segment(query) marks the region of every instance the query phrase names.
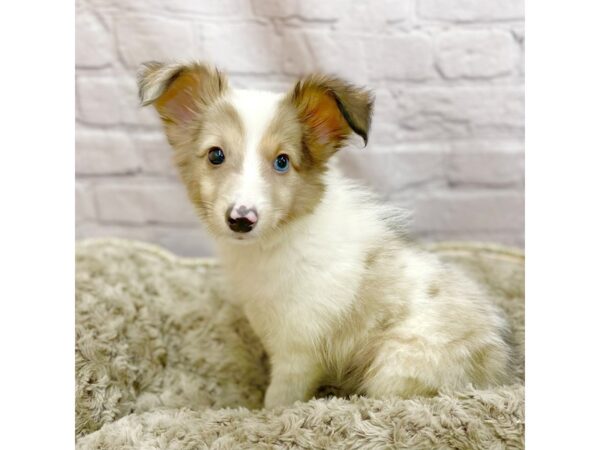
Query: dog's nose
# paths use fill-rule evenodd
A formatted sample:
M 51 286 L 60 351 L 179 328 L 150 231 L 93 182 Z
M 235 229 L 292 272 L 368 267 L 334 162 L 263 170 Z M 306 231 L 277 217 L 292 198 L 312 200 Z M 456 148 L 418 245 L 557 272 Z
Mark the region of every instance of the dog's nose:
M 235 232 L 244 233 L 250 232 L 254 227 L 258 220 L 258 215 L 256 209 L 253 207 L 248 207 L 245 205 L 234 204 L 229 207 L 226 213 L 226 219 L 230 229 Z

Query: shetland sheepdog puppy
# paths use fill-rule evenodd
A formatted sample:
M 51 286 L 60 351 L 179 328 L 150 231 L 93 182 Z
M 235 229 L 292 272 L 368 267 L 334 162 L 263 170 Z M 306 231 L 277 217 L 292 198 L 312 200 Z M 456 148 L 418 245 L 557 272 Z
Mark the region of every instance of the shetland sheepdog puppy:
M 481 389 L 507 380 L 511 350 L 506 341 L 507 322 L 479 285 L 458 270 L 408 241 L 398 230 L 396 210 L 377 201 L 367 190 L 345 179 L 329 160 L 355 132 L 367 144 L 374 98 L 370 92 L 332 76 L 309 75 L 301 79 L 285 94 L 232 88 L 223 72 L 200 62 L 167 64 L 151 62 L 144 64 L 137 75 L 141 104 L 155 106 L 174 154 L 174 160 L 194 208 L 217 244 L 220 260 L 231 289 L 231 300 L 238 303 L 267 351 L 271 365 L 271 378 L 264 402 L 267 408 L 309 400 L 321 386 L 335 386 L 342 392 L 378 397 L 391 396 L 409 397 L 434 395 L 441 389 L 459 388 L 470 384 Z

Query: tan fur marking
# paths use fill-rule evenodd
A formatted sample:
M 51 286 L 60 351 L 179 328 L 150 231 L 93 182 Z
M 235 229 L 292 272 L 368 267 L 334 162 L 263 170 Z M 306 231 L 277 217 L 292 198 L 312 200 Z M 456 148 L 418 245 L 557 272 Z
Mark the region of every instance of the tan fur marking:
M 294 88 L 282 101 L 274 118 L 260 144 L 260 150 L 263 154 L 267 170 L 276 188 L 272 190 L 271 200 L 277 209 L 285 212 L 280 222 L 288 223 L 313 211 L 323 195 L 324 190 L 323 177 L 327 169 L 326 164 L 330 156 L 342 146 L 353 130 L 360 134 L 365 140 L 369 129 L 372 100 L 369 93 L 334 78 L 317 75 L 311 75 L 299 81 Z M 292 170 L 285 175 L 275 174 L 271 167 L 276 156 L 283 153 L 289 155 Z
M 303 135 L 305 144 L 310 151 L 312 158 L 318 163 L 323 163 L 345 143 L 353 130 L 367 142 L 372 110 L 373 99 L 370 93 L 334 77 L 319 75 L 309 75 L 298 82 L 293 90 L 288 96 L 290 103 L 296 108 L 299 119 L 304 126 Z
M 326 169 L 325 164 L 316 164 L 310 154 L 304 149 L 303 136 L 303 124 L 299 121 L 296 110 L 286 98 L 280 104 L 278 110 L 261 141 L 260 150 L 264 158 L 268 176 L 272 181 L 273 188 L 271 198 L 273 205 L 278 209 L 285 212 L 281 219 L 281 223 L 288 223 L 311 212 L 321 199 L 324 188 L 322 177 Z M 277 174 L 272 167 L 273 160 L 280 154 L 285 154 L 289 156 L 292 167 L 287 174 Z
M 225 98 L 221 98 L 207 108 L 202 120 L 194 131 L 193 144 L 188 148 L 177 152 L 185 163 L 179 165 L 181 177 L 188 190 L 188 194 L 200 216 L 205 219 L 209 228 L 213 227 L 215 219 L 213 206 L 221 194 L 231 182 L 241 171 L 244 157 L 243 153 L 244 131 L 241 119 L 235 109 Z M 222 149 L 225 155 L 225 163 L 220 166 L 213 166 L 208 160 L 208 153 L 212 147 L 218 147 Z
M 427 292 L 429 296 L 433 298 L 434 297 L 438 296 L 440 292 L 440 288 L 437 284 L 433 283 L 429 286 L 429 287 Z
M 200 63 L 167 65 L 161 63 L 151 62 L 143 65 L 138 77 L 138 83 L 140 90 L 140 97 L 144 105 L 153 104 L 162 119 L 167 137 L 173 147 L 189 144 L 190 134 L 190 126 L 201 119 L 205 109 L 220 97 L 228 88 L 227 80 L 219 71 L 212 67 Z

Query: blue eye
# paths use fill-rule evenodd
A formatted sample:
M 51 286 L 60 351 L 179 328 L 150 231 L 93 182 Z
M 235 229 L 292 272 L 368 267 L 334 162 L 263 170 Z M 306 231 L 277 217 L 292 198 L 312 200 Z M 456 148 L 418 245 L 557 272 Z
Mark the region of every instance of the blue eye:
M 208 158 L 212 165 L 219 165 L 223 163 L 225 159 L 225 157 L 224 153 L 222 149 L 218 147 L 213 147 L 209 150 L 208 154 Z
M 288 171 L 289 169 L 289 158 L 287 154 L 280 154 L 275 159 L 273 164 L 276 171 L 280 173 L 284 173 Z

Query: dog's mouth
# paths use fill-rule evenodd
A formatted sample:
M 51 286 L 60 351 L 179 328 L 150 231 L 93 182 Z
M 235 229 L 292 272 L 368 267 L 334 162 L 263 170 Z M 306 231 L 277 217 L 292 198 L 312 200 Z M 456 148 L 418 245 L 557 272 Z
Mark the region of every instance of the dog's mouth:
M 240 244 L 250 243 L 255 241 L 258 237 L 256 233 L 252 231 L 244 233 L 239 233 L 231 231 L 226 232 L 224 237 L 228 241 Z

